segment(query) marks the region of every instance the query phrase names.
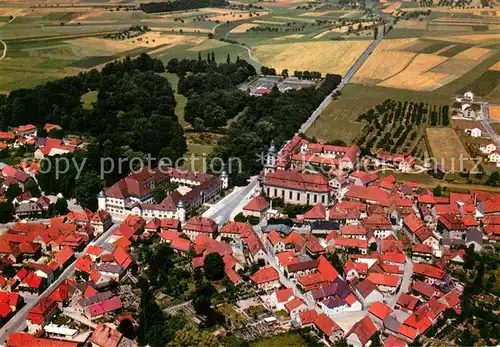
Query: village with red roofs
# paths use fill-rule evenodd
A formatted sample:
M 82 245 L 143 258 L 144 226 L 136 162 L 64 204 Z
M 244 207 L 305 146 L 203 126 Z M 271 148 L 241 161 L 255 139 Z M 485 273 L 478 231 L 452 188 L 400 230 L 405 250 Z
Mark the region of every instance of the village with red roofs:
M 297 135 L 279 150 L 271 142 L 260 177 L 254 177 L 246 188 L 231 187 L 226 171 L 216 175 L 171 168 L 142 169 L 121 179 L 97 195 L 97 210 L 83 209 L 76 205 L 60 207 L 61 196 L 33 195 L 22 185 L 37 177 L 37 164 L 1 167 L 4 189 L 14 184 L 22 190 L 13 200 L 16 220 L 4 225 L 0 240 L 0 340 L 6 346 L 79 346 L 108 347 L 140 345 L 146 324 L 171 319 L 193 327 L 191 332 L 216 336 L 222 345 L 231 339 L 239 342 L 298 334 L 302 338 L 332 346 L 400 346 L 431 345 L 434 339 L 451 342 L 467 338 L 468 331 L 475 323 L 465 309 L 474 295 L 497 303 L 495 276 L 484 262 L 496 261 L 497 242 L 500 238 L 500 193 L 473 189 L 459 192 L 429 188 L 411 180 L 401 181 L 391 174 L 363 170 L 358 164 L 362 152 L 355 146 L 319 145 Z M 34 156 L 49 156 L 85 148 L 77 144 L 49 138 L 42 144 L 28 124 L 2 136 L 14 146 L 20 141 L 32 141 L 39 146 Z M 175 187 L 160 201 L 153 199 L 154 188 L 166 183 Z M 411 157 L 400 156 L 396 170 L 407 173 L 416 163 Z M 492 346 L 498 342 L 490 337 L 483 342 Z M 45 131 L 61 128 L 47 123 Z

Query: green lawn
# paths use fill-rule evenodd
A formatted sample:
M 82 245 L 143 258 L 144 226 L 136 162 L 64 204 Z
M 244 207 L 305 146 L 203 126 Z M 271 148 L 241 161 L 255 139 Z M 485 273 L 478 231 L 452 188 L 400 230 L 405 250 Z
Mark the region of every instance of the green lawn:
M 307 346 L 307 342 L 296 332 L 291 332 L 283 334 L 266 338 L 262 338 L 256 341 L 251 343 L 250 345 L 256 347 L 292 347 Z
M 418 92 L 407 90 L 387 88 L 375 86 L 367 86 L 356 84 L 349 84 L 343 88 L 340 96 L 330 104 L 327 108 L 306 132 L 308 136 L 328 141 L 339 139 L 351 144 L 361 132 L 363 125 L 355 120 L 359 115 L 365 112 L 389 98 L 395 100 L 421 102 L 426 102 L 430 104 L 447 104 L 451 101 L 449 96 L 434 92 Z
M 176 115 L 178 116 L 179 122 L 183 128 L 187 128 L 191 125 L 184 120 L 184 111 L 187 100 L 185 96 L 177 93 L 177 90 L 179 78 L 176 74 L 172 73 L 164 72 L 166 73 L 160 74 L 164 77 L 170 82 L 175 93 L 176 106 L 175 111 Z

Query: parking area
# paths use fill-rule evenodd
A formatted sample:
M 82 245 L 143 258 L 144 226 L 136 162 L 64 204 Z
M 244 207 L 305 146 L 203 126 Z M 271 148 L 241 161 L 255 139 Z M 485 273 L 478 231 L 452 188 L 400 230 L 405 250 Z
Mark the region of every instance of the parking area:
M 240 85 L 239 89 L 243 91 L 248 91 L 252 95 L 258 95 L 267 94 L 275 85 L 282 92 L 293 89 L 298 90 L 303 88 L 310 87 L 316 85 L 319 81 L 309 80 L 301 80 L 297 78 L 293 77 L 271 76 L 261 76 L 256 79 L 250 82 Z

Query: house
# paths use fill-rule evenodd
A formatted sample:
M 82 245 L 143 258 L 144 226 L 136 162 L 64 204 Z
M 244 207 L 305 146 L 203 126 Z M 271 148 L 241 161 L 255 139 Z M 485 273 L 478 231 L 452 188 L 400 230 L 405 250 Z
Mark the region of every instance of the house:
M 381 302 L 379 301 L 374 303 L 373 303 L 368 310 L 369 316 L 374 323 L 380 327 L 383 327 L 383 322 L 393 311 L 394 310 Z
M 329 317 L 326 314 L 322 313 L 315 318 L 313 323 L 315 328 L 322 337 L 334 344 L 340 339 L 341 339 L 343 334 L 343 330 Z
M 377 329 L 372 321 L 369 317 L 370 316 L 366 316 L 362 319 L 354 324 L 350 331 L 346 335 L 346 340 L 348 345 L 355 347 L 362 347 L 368 345 L 372 336 L 376 333 Z
M 373 272 L 368 274 L 367 280 L 371 282 L 376 285 L 381 292 L 386 292 L 391 294 L 395 293 L 399 283 L 400 278 L 395 275 L 386 274 L 382 273 L 375 273 Z
M 90 339 L 90 344 L 91 342 L 92 347 L 117 347 L 122 339 L 122 334 L 116 330 L 106 325 L 99 323 L 94 330 Z
M 415 262 L 422 262 L 426 263 L 431 264 L 434 262 L 434 256 L 433 249 L 427 245 L 425 244 L 414 244 L 416 245 L 412 245 L 412 260 Z
M 316 318 L 317 318 L 318 314 L 316 310 L 313 309 L 309 310 L 301 311 L 298 316 L 296 320 L 298 324 L 302 327 L 309 327 L 313 325 Z
M 370 304 L 379 301 L 383 301 L 384 297 L 380 290 L 377 287 L 377 286 L 367 279 L 365 279 L 357 284 L 355 287 L 355 292 L 358 297 L 360 297 L 361 302 L 364 302 L 365 307 L 369 306 Z
M 250 224 L 241 222 L 228 222 L 221 228 L 220 235 L 222 238 L 231 241 L 228 243 L 238 243 L 247 238 L 250 234 L 254 233 L 252 226 Z
M 420 300 L 416 297 L 406 293 L 401 293 L 397 301 L 395 308 L 406 312 L 412 313 L 416 308 Z
M 439 284 L 445 282 L 448 276 L 446 272 L 438 267 L 427 264 L 421 263 L 414 263 L 413 266 L 413 276 L 420 278 L 424 278 L 425 282 L 431 285 L 435 284 Z
M 46 338 L 42 338 L 31 335 L 27 333 L 21 332 L 12 332 L 8 337 L 6 343 L 6 347 L 25 347 L 29 346 L 46 347 L 77 347 L 81 346 L 81 343 L 70 341 L 65 341 L 58 339 Z
M 464 222 L 455 214 L 448 213 L 444 214 L 439 218 L 437 230 L 443 234 L 443 237 L 455 239 L 463 239 L 465 235 L 466 228 Z
M 276 288 L 279 288 L 281 285 L 278 272 L 272 267 L 268 266 L 260 269 L 249 278 L 256 284 L 258 288 L 265 291 L 269 291 Z
M 197 216 L 193 216 L 195 217 L 190 218 L 182 228 L 183 233 L 185 233 L 192 241 L 199 235 L 206 235 L 213 238 L 218 228 L 216 222 L 208 218 Z
M 100 210 L 106 210 L 112 214 L 122 216 L 132 214 L 145 217 L 168 218 L 175 218 L 184 221 L 187 208 L 198 206 L 218 195 L 227 185 L 227 176 L 219 178 L 213 175 L 161 166 L 154 169 L 144 167 L 141 171 L 133 173 L 117 182 L 109 188 L 98 195 L 98 206 Z M 152 191 L 155 186 L 164 182 L 172 182 L 180 185 L 179 189 L 171 191 L 165 199 L 158 204 L 153 203 Z
M 50 320 L 57 309 L 57 303 L 49 298 L 44 298 L 39 300 L 37 304 L 30 310 L 27 316 L 26 320 L 28 327 L 28 333 L 34 333 L 42 329 Z
M 283 252 L 287 249 L 286 248 L 285 244 L 281 238 L 280 234 L 275 230 L 272 230 L 270 233 L 266 234 L 266 246 L 272 255 L 273 254 Z
M 414 280 L 412 284 L 411 291 L 414 294 L 419 296 L 420 297 L 429 299 L 430 298 L 436 295 L 439 295 L 440 292 L 434 287 L 430 284 L 426 282 L 419 280 Z
M 482 250 L 483 246 L 483 234 L 479 229 L 475 228 L 471 228 L 466 231 L 465 242 L 466 246 L 468 247 L 472 245 L 473 245 L 474 249 L 475 252 L 479 252 Z
M 467 132 L 469 132 L 471 137 L 476 137 L 474 138 L 480 137 L 482 136 L 482 132 L 481 129 L 477 128 L 472 128 L 474 129 L 469 129 L 471 130 Z
M 360 225 L 345 225 L 341 230 L 341 235 L 346 238 L 351 238 L 365 240 L 367 239 L 367 232 L 366 228 Z
M 479 150 L 484 154 L 490 154 L 496 151 L 497 149 L 496 145 L 494 143 L 490 143 L 479 147 Z
M 300 298 L 296 297 L 295 297 L 289 301 L 285 304 L 285 308 L 288 313 L 289 314 L 291 319 L 296 321 L 300 313 L 301 312 L 306 311 L 308 308 L 306 304 Z
M 389 220 L 385 214 L 374 214 L 369 216 L 363 220 L 363 226 L 369 231 L 373 232 L 373 235 L 378 239 L 383 239 L 387 237 L 393 233 L 392 224 Z
M 273 292 L 270 296 L 270 300 L 272 304 L 271 310 L 272 309 L 278 311 L 285 309 L 285 304 L 294 298 L 293 288 L 285 288 L 283 289 L 279 289 Z
M 115 296 L 97 303 L 92 304 L 88 306 L 86 314 L 87 317 L 92 320 L 97 319 L 103 317 L 107 313 L 120 309 L 122 305 L 120 296 Z
M 270 205 L 268 201 L 262 196 L 258 195 L 254 197 L 243 207 L 242 211 L 243 215 L 247 217 L 250 216 L 254 216 L 260 218 L 264 217 L 268 211 L 270 207 Z
M 355 171 L 349 175 L 349 180 L 351 184 L 361 186 L 366 186 L 373 185 L 379 178 L 379 177 L 378 173 L 374 173 L 361 171 L 357 170 L 358 171 Z
M 16 127 L 18 128 L 14 128 L 14 133 L 17 135 L 22 136 L 26 136 L 35 135 L 37 131 L 37 127 L 35 125 L 31 124 L 25 124 L 27 125 L 23 125 Z

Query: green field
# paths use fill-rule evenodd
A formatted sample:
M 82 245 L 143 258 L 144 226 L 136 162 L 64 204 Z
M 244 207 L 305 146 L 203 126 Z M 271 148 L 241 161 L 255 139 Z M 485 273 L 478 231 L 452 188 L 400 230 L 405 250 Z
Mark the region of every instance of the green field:
M 389 98 L 400 101 L 426 102 L 430 104 L 447 104 L 451 99 L 445 94 L 430 92 L 418 92 L 406 90 L 379 87 L 367 86 L 356 84 L 349 84 L 342 89 L 342 94 L 333 101 L 306 132 L 308 136 L 317 138 L 325 141 L 342 140 L 348 143 L 353 142 L 362 130 L 363 124 L 356 121 L 358 116 Z
M 296 347 L 307 346 L 307 342 L 296 332 L 288 332 L 290 333 L 283 334 L 276 336 L 266 338 L 262 338 L 256 341 L 249 344 L 254 347 L 284 347 L 282 346 L 291 347 Z

